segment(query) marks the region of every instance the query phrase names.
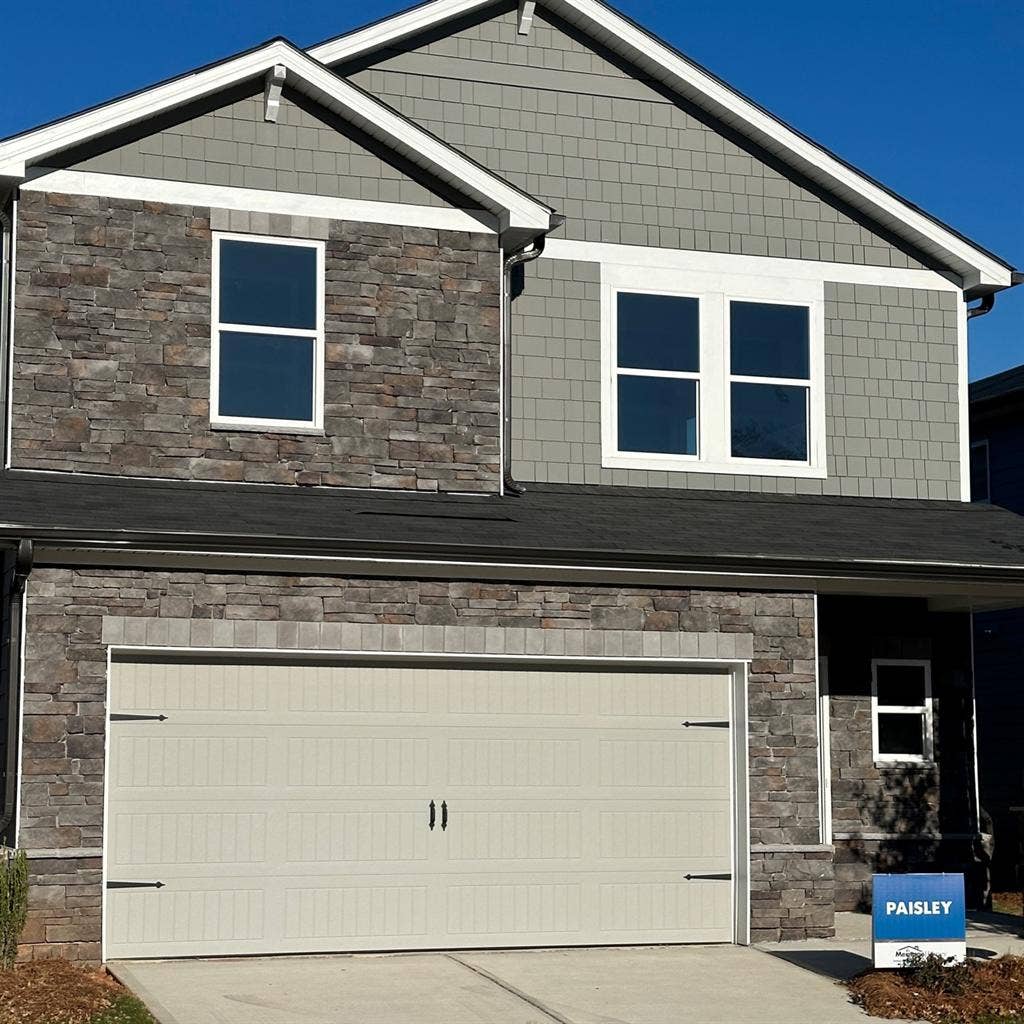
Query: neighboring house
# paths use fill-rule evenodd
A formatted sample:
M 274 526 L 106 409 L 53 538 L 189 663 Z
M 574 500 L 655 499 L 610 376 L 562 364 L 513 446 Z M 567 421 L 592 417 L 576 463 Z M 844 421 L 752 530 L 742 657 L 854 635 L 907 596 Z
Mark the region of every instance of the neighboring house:
M 1021 828 L 1012 808 L 1024 808 L 1024 770 L 1019 753 L 1024 727 L 1024 608 L 1000 608 L 975 615 L 974 638 L 978 741 L 978 766 L 982 809 L 991 817 L 994 840 L 992 883 L 996 890 L 1015 889 L 1021 881 L 1020 868 L 1023 860 Z M 1024 367 L 1017 367 L 970 384 L 971 494 L 974 501 L 990 503 L 1024 514 Z
M 8 549 L 5 580 L 6 837 L 29 851 L 33 892 L 25 955 L 99 958 L 382 949 L 719 941 L 831 935 L 834 910 L 864 905 L 875 868 L 973 870 L 978 813 L 972 738 L 971 602 L 1024 598 L 1024 521 L 968 501 L 967 305 L 1019 282 L 1010 266 L 823 149 L 596 0 L 437 0 L 302 52 L 283 39 L 0 143 L 5 209 L 5 468 L 0 534 Z

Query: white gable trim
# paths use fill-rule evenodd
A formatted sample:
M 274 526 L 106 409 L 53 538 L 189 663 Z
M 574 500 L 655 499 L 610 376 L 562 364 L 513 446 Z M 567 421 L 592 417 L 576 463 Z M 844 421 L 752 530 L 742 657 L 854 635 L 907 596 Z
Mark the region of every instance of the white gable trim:
M 545 6 L 721 120 L 836 196 L 960 275 L 967 290 L 980 287 L 990 290 L 1011 286 L 1011 270 L 996 259 L 889 192 L 761 108 L 598 0 L 546 0 Z M 400 42 L 424 29 L 489 6 L 494 0 L 437 0 L 311 48 L 310 55 L 325 64 L 333 64 Z
M 259 213 L 493 234 L 498 226 L 493 215 L 484 211 L 469 211 L 449 208 L 341 198 L 102 173 L 70 170 L 54 170 L 32 177 L 21 186 L 22 192 L 50 192 L 74 195 L 119 198 Z
M 27 166 L 84 141 L 213 94 L 247 79 L 256 79 L 277 66 L 285 68 L 291 85 L 441 180 L 479 202 L 481 206 L 498 216 L 500 227 L 535 235 L 551 229 L 551 208 L 527 195 L 389 108 L 284 41 L 278 40 L 256 50 L 188 75 L 0 143 L 0 177 L 24 179 Z

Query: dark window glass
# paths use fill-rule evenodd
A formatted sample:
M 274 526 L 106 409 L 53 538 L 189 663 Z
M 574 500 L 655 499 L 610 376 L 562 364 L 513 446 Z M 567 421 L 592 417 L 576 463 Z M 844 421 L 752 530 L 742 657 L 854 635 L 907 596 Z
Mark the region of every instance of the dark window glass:
M 219 415 L 245 418 L 311 421 L 313 417 L 313 376 L 315 341 L 311 338 L 278 336 L 225 331 L 220 334 Z
M 300 329 L 316 329 L 317 266 L 317 251 L 311 247 L 224 240 L 220 242 L 220 321 L 226 323 Z
M 924 755 L 924 716 L 917 714 L 902 714 L 880 713 L 878 717 L 878 748 L 880 754 L 893 754 Z
M 797 461 L 807 461 L 807 389 L 803 387 L 745 383 L 732 383 L 731 388 L 731 450 L 734 457 L 745 458 Z
M 904 665 L 876 665 L 877 693 L 878 705 L 901 706 L 923 706 L 926 698 L 925 683 L 925 671 L 923 667 Z
M 621 451 L 695 455 L 697 451 L 697 384 L 694 380 L 624 375 L 618 375 L 618 446 Z
M 800 379 L 809 379 L 809 312 L 808 307 L 734 301 L 730 303 L 730 323 L 731 373 L 740 376 L 761 376 Z
M 653 295 L 623 292 L 618 294 L 617 317 L 618 366 L 627 368 L 695 372 L 699 372 L 699 304 L 697 299 L 674 296 Z
M 970 449 L 970 473 L 971 501 L 990 501 L 989 462 L 989 451 L 988 442 L 979 444 L 972 445 Z

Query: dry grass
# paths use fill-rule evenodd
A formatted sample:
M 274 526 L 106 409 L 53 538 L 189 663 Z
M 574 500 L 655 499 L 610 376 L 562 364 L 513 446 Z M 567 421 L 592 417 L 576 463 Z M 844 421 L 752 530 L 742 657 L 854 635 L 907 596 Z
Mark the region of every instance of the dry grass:
M 1018 916 L 1022 916 L 1022 904 L 1020 892 L 1001 892 L 992 894 L 992 909 L 997 912 Z
M 152 1019 L 142 1004 L 102 968 L 77 966 L 64 960 L 46 960 L 18 965 L 11 971 L 0 971 L 0 1024 L 153 1024 Z
M 963 966 L 936 970 L 868 970 L 848 982 L 852 1000 L 872 1016 L 931 1022 L 935 1024 L 1024 1024 L 1024 957 L 1005 956 L 989 961 L 970 960 Z

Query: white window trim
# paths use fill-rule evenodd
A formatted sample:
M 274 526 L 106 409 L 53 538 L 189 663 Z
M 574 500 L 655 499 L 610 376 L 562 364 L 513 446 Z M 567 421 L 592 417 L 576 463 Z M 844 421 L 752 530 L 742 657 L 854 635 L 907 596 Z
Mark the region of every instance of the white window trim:
M 903 764 L 930 765 L 934 763 L 934 731 L 931 668 L 931 660 L 909 659 L 871 659 L 871 709 L 873 761 L 883 765 Z M 924 672 L 925 695 L 923 705 L 904 706 L 879 704 L 877 693 L 878 688 L 877 669 L 881 666 L 914 666 L 922 668 Z M 923 718 L 923 751 L 922 755 L 881 753 L 879 749 L 879 735 L 878 720 L 880 714 L 913 714 Z
M 302 434 L 321 434 L 324 430 L 325 301 L 325 244 L 322 240 L 302 239 L 228 232 L 212 232 L 210 399 L 210 424 L 212 429 Z M 242 241 L 251 243 L 285 245 L 315 249 L 316 255 L 316 322 L 313 330 L 282 328 L 271 325 L 245 325 L 220 322 L 220 245 L 221 241 Z M 309 420 L 302 421 L 283 419 L 222 416 L 219 412 L 220 335 L 222 330 L 243 333 L 266 334 L 314 339 L 313 382 L 313 417 Z
M 824 378 L 824 282 L 773 278 L 718 272 L 683 271 L 678 269 L 601 264 L 602 407 L 602 466 L 608 468 L 787 477 L 824 478 L 827 474 Z M 694 456 L 619 451 L 618 442 L 617 380 L 620 370 L 617 364 L 616 314 L 618 292 L 635 292 L 695 298 L 699 299 L 700 367 L 698 374 L 670 374 L 698 379 L 698 454 Z M 808 459 L 800 462 L 741 458 L 731 456 L 729 341 L 729 301 L 743 301 L 806 306 L 809 311 L 810 372 L 808 380 L 778 382 L 808 387 Z M 773 383 L 776 378 L 756 378 L 756 383 Z M 656 371 L 637 371 L 647 375 L 658 375 Z

